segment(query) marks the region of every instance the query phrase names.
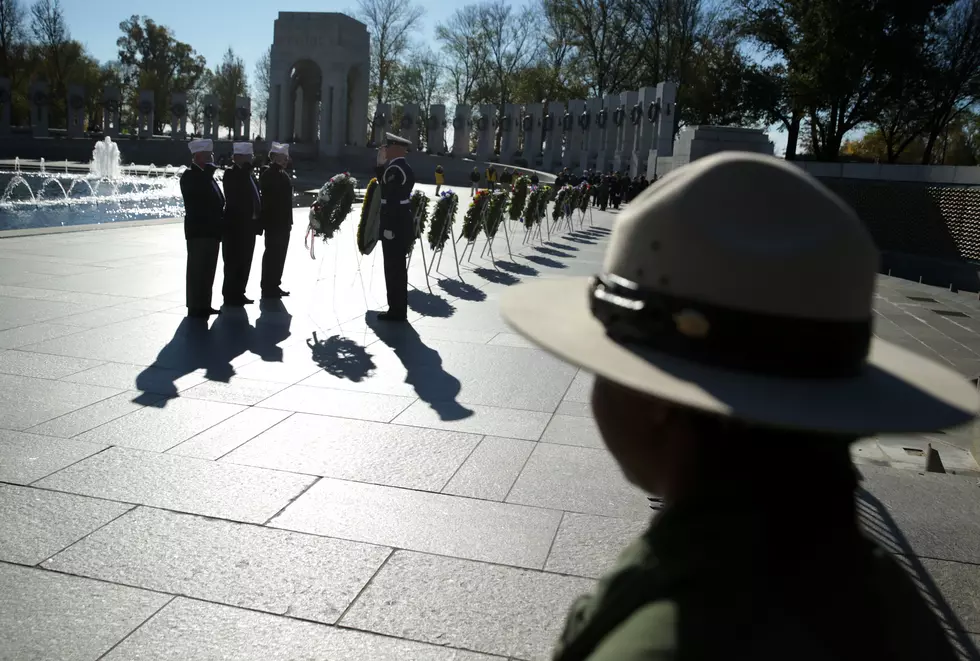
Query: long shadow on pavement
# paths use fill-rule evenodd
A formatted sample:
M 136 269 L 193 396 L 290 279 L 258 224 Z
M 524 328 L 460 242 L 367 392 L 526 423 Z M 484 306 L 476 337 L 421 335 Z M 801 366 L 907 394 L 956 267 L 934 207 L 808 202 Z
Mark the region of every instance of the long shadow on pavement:
M 314 331 L 312 338 L 307 340 L 307 345 L 311 350 L 314 362 L 322 369 L 333 376 L 349 380 L 353 382 L 359 382 L 370 376 L 375 370 L 376 366 L 366 348 L 349 338 L 336 335 L 321 341 Z
M 486 299 L 487 295 L 484 291 L 472 285 L 456 280 L 449 278 L 443 278 L 438 281 L 437 285 L 450 296 L 464 300 L 478 302 Z

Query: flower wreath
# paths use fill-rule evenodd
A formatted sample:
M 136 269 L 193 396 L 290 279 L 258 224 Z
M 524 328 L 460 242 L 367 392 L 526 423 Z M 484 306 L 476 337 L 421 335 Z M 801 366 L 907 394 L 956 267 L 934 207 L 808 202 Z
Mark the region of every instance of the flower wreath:
M 515 221 L 520 219 L 525 209 L 530 185 L 530 178 L 526 175 L 520 175 L 513 184 L 513 197 L 509 206 L 509 215 L 510 219 Z
M 486 235 L 492 240 L 494 238 L 507 210 L 510 195 L 505 191 L 496 191 L 491 196 L 488 209 L 485 230 Z
M 578 209 L 584 213 L 590 205 L 590 192 L 591 186 L 587 183 L 583 182 L 578 186 L 579 192 Z
M 483 228 L 483 219 L 489 203 L 489 191 L 486 189 L 480 189 L 475 194 L 464 216 L 462 231 L 463 238 L 470 242 L 475 241 Z
M 429 197 L 421 190 L 415 190 L 410 199 L 410 206 L 415 225 L 415 229 L 414 238 L 417 239 L 421 237 L 428 221 L 428 211 Z
M 541 187 L 533 186 L 530 190 L 527 200 L 527 204 L 524 213 L 523 221 L 527 230 L 531 230 L 535 224 L 539 222 L 541 217 L 540 210 L 543 193 Z
M 569 185 L 563 185 L 558 191 L 555 198 L 555 203 L 552 212 L 552 220 L 557 221 L 568 214 L 569 208 L 572 201 L 573 188 Z
M 452 190 L 446 190 L 440 194 L 435 206 L 427 236 L 430 247 L 433 251 L 442 249 L 450 233 L 450 229 L 455 219 L 455 213 L 458 206 L 458 197 Z
M 366 235 L 368 222 L 370 217 L 372 204 L 374 197 L 378 194 L 379 184 L 377 178 L 372 178 L 368 183 L 362 205 L 356 238 L 359 251 L 363 254 L 368 254 L 372 251 L 377 240 L 377 236 L 373 237 L 374 242 L 369 247 L 366 242 L 368 238 Z
M 314 236 L 319 236 L 325 241 L 333 236 L 351 211 L 355 198 L 356 181 L 347 172 L 336 175 L 326 182 L 317 194 L 317 198 L 310 210 L 310 230 Z

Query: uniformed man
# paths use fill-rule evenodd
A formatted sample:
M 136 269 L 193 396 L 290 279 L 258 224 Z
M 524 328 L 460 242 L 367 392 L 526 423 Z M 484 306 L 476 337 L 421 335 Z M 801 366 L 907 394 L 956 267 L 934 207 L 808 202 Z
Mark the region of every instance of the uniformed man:
M 386 132 L 384 146 L 379 149 L 377 174 L 381 195 L 381 209 L 380 226 L 388 304 L 388 310 L 377 315 L 379 320 L 402 322 L 407 320 L 407 255 L 414 242 L 413 220 L 411 212 L 410 199 L 415 182 L 414 173 L 405 158 L 411 141 Z
M 254 303 L 245 295 L 255 247 L 256 236 L 262 233 L 260 217 L 261 213 L 261 196 L 253 169 L 253 146 L 251 142 L 238 142 L 233 144 L 233 166 L 225 172 L 223 182 L 226 199 L 225 218 L 225 228 L 222 245 L 224 269 L 223 297 L 226 306 L 236 307 Z
M 220 186 L 213 177 L 217 167 L 213 162 L 213 143 L 208 138 L 190 141 L 189 146 L 192 156 L 192 165 L 181 174 L 180 184 L 185 210 L 184 230 L 187 247 L 186 286 L 186 303 L 188 310 L 188 317 L 205 319 L 219 313 L 211 304 L 219 250 L 223 230 L 225 199 Z
M 265 235 L 265 247 L 262 264 L 261 288 L 262 298 L 279 299 L 290 294 L 280 287 L 287 254 L 290 234 L 292 225 L 293 193 L 292 181 L 285 169 L 289 159 L 289 145 L 273 142 L 271 147 L 269 156 L 271 165 L 260 176 L 261 212 L 261 227 Z
M 980 405 L 975 387 L 952 370 L 874 336 L 872 303 L 880 254 L 859 216 L 814 178 L 785 161 L 750 153 L 727 152 L 710 156 L 672 172 L 624 212 L 614 228 L 603 271 L 592 278 L 543 280 L 514 287 L 502 303 L 503 316 L 532 342 L 596 375 L 591 407 L 603 440 L 629 481 L 663 500 L 664 508 L 592 594 L 574 603 L 553 658 L 559 661 L 693 661 L 786 659 L 827 660 L 951 661 L 957 657 L 937 619 L 904 568 L 860 529 L 857 497 L 858 478 L 848 447 L 862 435 L 938 430 L 970 422 Z M 872 518 L 868 531 L 880 530 L 879 518 Z

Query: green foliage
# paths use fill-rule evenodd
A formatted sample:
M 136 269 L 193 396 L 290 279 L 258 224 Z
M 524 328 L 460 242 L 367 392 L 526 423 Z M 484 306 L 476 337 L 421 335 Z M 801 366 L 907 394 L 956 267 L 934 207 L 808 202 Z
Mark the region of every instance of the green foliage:
M 447 239 L 450 235 L 450 229 L 455 220 L 455 214 L 458 207 L 458 195 L 448 190 L 442 192 L 437 200 L 427 238 L 431 249 L 435 251 L 443 248 Z
M 520 219 L 524 211 L 530 185 L 530 179 L 527 175 L 522 175 L 517 177 L 513 185 L 513 196 L 509 208 L 509 215 L 510 219 L 515 221 Z
M 336 175 L 323 185 L 318 193 L 317 198 L 311 207 L 309 215 L 310 227 L 316 236 L 321 237 L 324 242 L 333 237 L 351 211 L 355 198 L 355 181 L 347 172 Z
M 467 241 L 471 242 L 476 240 L 479 234 L 483 229 L 483 223 L 489 203 L 490 195 L 488 189 L 478 189 L 464 216 L 462 231 L 462 235 Z
M 426 225 L 428 221 L 429 211 L 428 212 L 429 198 L 422 190 L 415 190 L 410 198 L 412 215 L 415 220 L 415 239 L 420 238 L 425 230 Z
M 487 215 L 487 220 L 485 230 L 488 237 L 493 239 L 506 213 L 510 196 L 506 191 L 497 191 L 492 194 Z
M 218 113 L 217 117 L 219 125 L 227 128 L 230 132 L 235 122 L 236 104 L 237 97 L 247 95 L 248 91 L 248 83 L 245 65 L 242 59 L 236 55 L 230 46 L 223 56 L 222 62 L 214 69 L 211 79 L 211 93 L 215 95 L 218 101 Z

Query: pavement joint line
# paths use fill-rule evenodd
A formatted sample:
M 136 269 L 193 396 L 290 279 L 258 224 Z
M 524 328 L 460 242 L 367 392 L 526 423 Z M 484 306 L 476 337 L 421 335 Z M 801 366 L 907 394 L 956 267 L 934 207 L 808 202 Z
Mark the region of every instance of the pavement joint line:
M 252 441 L 268 432 L 269 432 L 296 415 L 296 412 L 291 412 L 281 420 L 275 423 L 270 427 L 251 436 L 234 447 L 211 461 L 219 462 L 230 454 Z M 200 432 L 167 451 L 168 455 L 173 450 L 190 441 L 204 433 Z M 275 409 L 269 409 L 256 405 L 248 407 L 246 410 L 254 408 L 264 410 L 277 410 Z M 223 421 L 224 423 L 245 412 L 243 411 Z M 177 453 L 172 453 L 178 456 L 190 456 Z
M 25 485 L 20 485 L 35 488 L 41 488 L 34 485 L 37 484 L 36 483 L 49 477 L 63 470 L 65 470 L 93 457 L 102 454 L 108 450 L 113 446 L 108 446 L 92 454 L 82 458 L 66 466 L 60 468 L 52 472 Z M 70 439 L 60 439 L 70 442 Z
M 316 479 L 313 480 L 297 494 L 291 498 L 276 512 L 261 524 L 264 527 L 271 527 L 269 524 L 310 490 L 314 486 L 324 479 L 326 479 L 322 476 L 316 476 Z
M 567 513 L 566 511 L 562 511 L 562 513 L 555 531 L 541 567 L 541 571 L 545 571 L 549 560 L 554 550 L 554 547 Z
M 387 565 L 398 549 L 389 546 L 389 552 L 382 562 L 358 591 L 354 598 L 348 604 L 336 619 L 334 624 L 340 624 L 345 617 L 376 578 Z
M 105 658 L 115 649 L 121 645 L 131 636 L 142 628 L 146 624 L 160 613 L 165 608 L 170 605 L 173 601 L 177 599 L 177 596 L 173 596 L 168 600 L 149 616 L 138 625 L 119 640 L 112 645 L 108 650 L 97 658 L 96 661 L 99 661 Z
M 36 567 L 41 568 L 44 563 L 49 561 L 78 544 L 92 535 L 129 514 L 137 510 L 140 506 L 131 506 L 123 512 L 87 533 L 81 537 L 35 565 Z
M 445 490 L 462 468 L 466 464 L 476 451 L 488 437 L 487 435 L 482 435 L 464 459 L 457 467 L 442 486 L 437 493 L 444 495 L 456 496 L 458 494 L 445 494 Z
M 146 404 L 140 404 L 141 408 L 125 413 L 96 425 L 89 429 L 83 430 L 69 437 L 41 434 L 29 430 L 48 424 L 103 403 L 128 392 L 141 392 L 124 390 L 119 393 L 82 407 L 70 412 L 42 422 L 24 431 L 26 433 L 64 440 L 72 440 L 83 434 L 93 431 L 115 421 L 147 408 L 160 408 L 155 405 L 162 401 L 177 398 L 156 393 L 140 393 L 144 395 L 150 395 L 153 397 L 152 401 Z M 112 448 L 112 443 L 108 445 Z

